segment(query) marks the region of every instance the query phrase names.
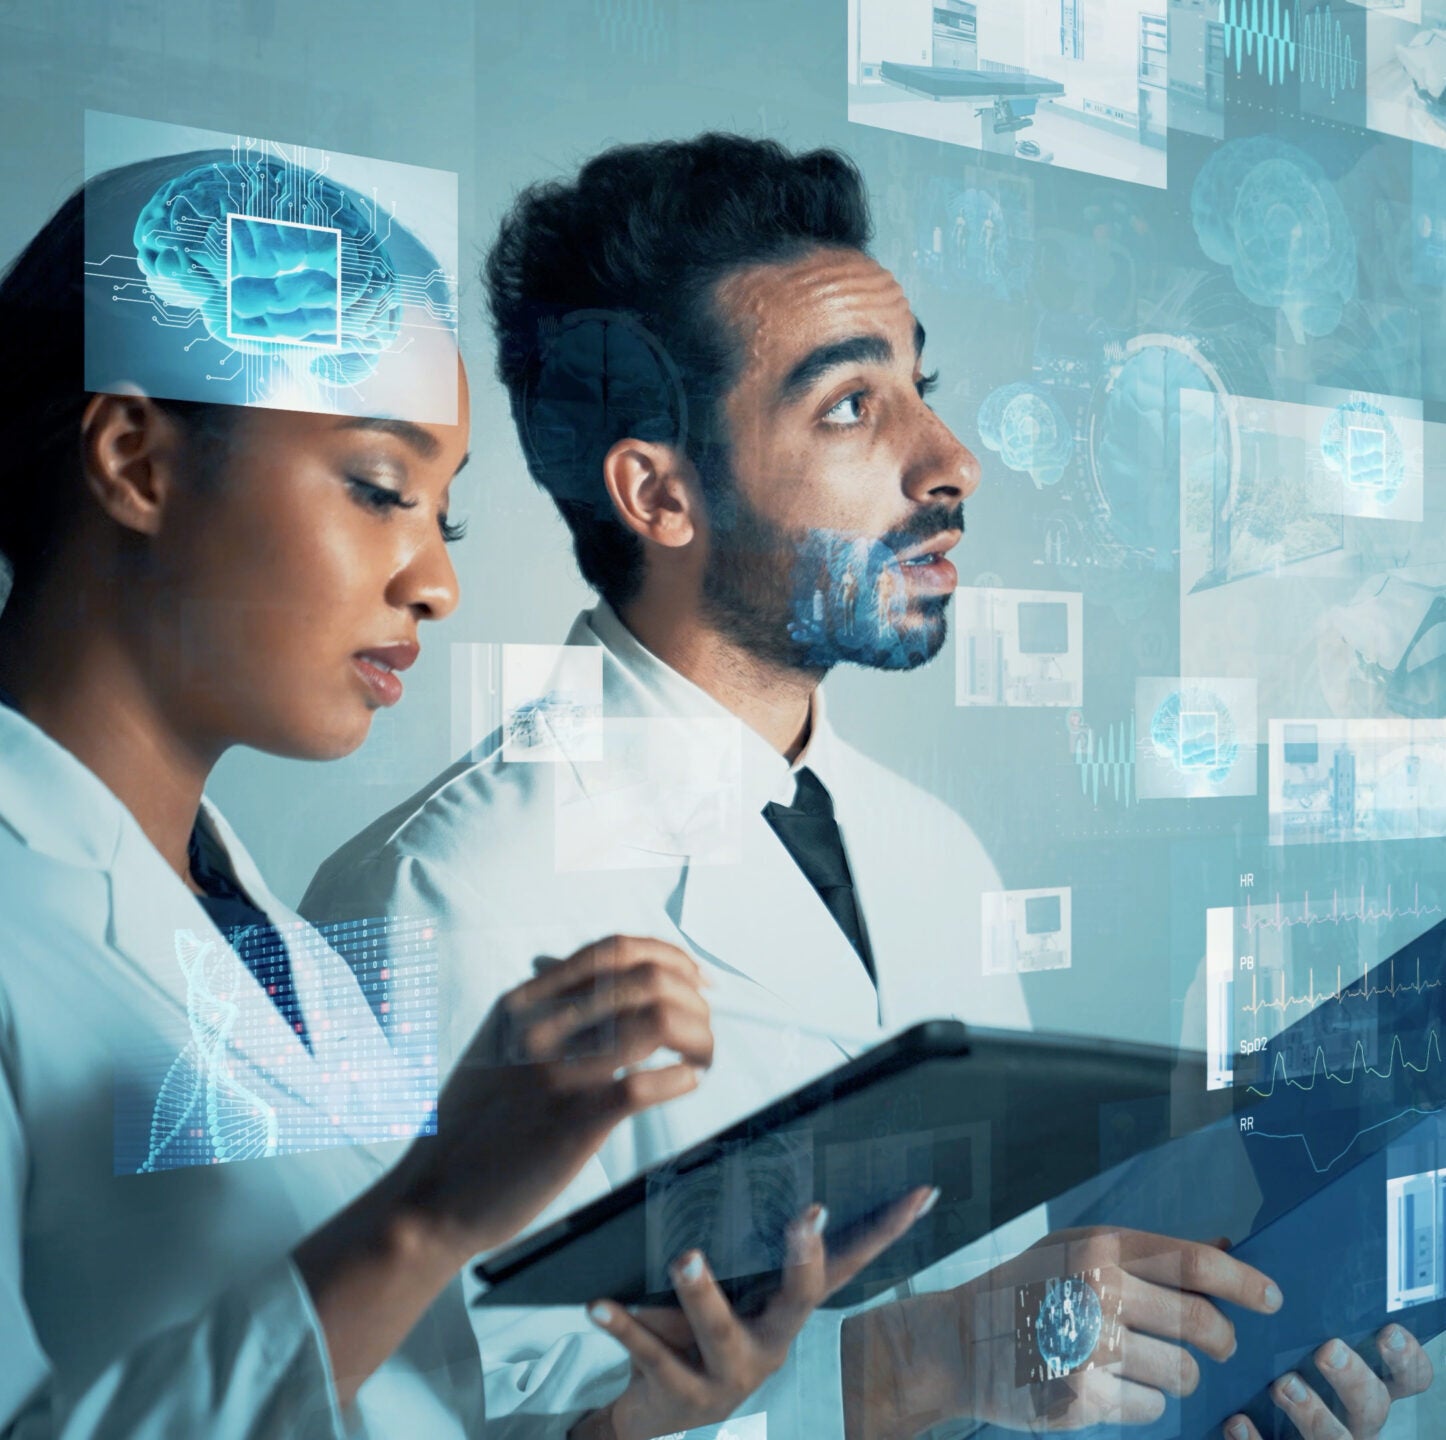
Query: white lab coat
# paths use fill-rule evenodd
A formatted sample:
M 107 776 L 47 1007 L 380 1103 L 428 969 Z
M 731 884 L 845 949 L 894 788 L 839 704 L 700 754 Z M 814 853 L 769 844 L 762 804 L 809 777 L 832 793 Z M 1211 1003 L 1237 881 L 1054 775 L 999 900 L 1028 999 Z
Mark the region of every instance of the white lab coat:
M 689 731 L 687 767 L 665 757 L 651 772 L 594 761 L 598 737 L 586 726 L 553 736 L 562 758 L 543 764 L 505 762 L 500 751 L 467 757 L 339 850 L 323 865 L 300 907 L 315 922 L 382 914 L 438 917 L 444 1016 L 451 1012 L 453 1058 L 499 994 L 532 975 L 534 956 L 561 956 L 609 933 L 659 937 L 692 952 L 707 972 L 716 1044 L 714 1065 L 696 1092 L 618 1127 L 593 1163 L 548 1213 L 560 1214 L 756 1109 L 917 1019 L 954 1013 L 977 1024 L 1024 1027 L 1027 1014 L 1017 976 L 980 973 L 981 893 L 1003 887 L 981 843 L 954 812 L 839 740 L 817 704 L 808 749 L 795 763 L 812 767 L 832 793 L 878 971 L 877 993 L 854 950 L 760 812 L 769 800 L 793 801 L 790 767 L 763 739 L 642 647 L 605 604 L 577 619 L 566 644 L 603 649 L 604 751 L 634 744 L 638 727 L 652 726 L 653 748 L 671 751 Z M 580 1310 L 491 1311 L 477 1311 L 487 1376 L 489 1435 L 562 1435 L 577 1415 L 619 1393 L 627 1373 L 616 1344 L 591 1328 Z M 821 1440 L 841 1432 L 837 1313 L 822 1312 L 806 1327 L 787 1366 L 739 1413 L 767 1409 L 770 1440 Z M 734 779 L 728 794 L 677 796 L 675 780 L 684 768 Z M 1005 1254 L 1029 1242 L 1004 1240 Z
M 339 1056 L 385 1068 L 389 1048 L 346 964 L 304 927 L 305 947 L 290 940 L 298 997 L 315 1050 L 309 1054 L 124 807 L 89 770 L 20 715 L 0 706 L 0 1433 L 11 1440 L 263 1436 L 459 1436 L 481 1432 L 481 1365 L 457 1284 L 447 1289 L 397 1355 L 363 1385 L 355 1410 L 339 1413 L 315 1312 L 287 1252 L 374 1181 L 401 1150 L 399 1142 L 285 1153 L 287 1136 L 332 1120 L 356 1139 L 368 1130 L 331 1073 Z M 177 932 L 220 946 L 233 961 L 223 1000 L 234 1000 L 251 1045 L 230 1047 L 235 1084 L 273 1107 L 281 1152 L 262 1158 L 137 1174 L 114 1174 L 119 1133 L 154 1096 L 157 1064 L 181 1055 L 194 1034 L 178 954 Z M 282 931 L 303 924 L 276 901 L 223 821 L 208 805 L 202 813 L 246 891 Z

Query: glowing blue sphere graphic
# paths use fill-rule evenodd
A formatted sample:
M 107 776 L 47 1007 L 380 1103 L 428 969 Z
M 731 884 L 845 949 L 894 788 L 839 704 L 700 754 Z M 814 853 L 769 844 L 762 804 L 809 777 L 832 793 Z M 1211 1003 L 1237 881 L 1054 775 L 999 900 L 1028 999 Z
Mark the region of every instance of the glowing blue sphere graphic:
M 1036 1340 L 1039 1352 L 1049 1374 L 1056 1376 L 1072 1372 L 1089 1360 L 1098 1343 L 1104 1321 L 1099 1295 L 1081 1276 L 1048 1281 L 1036 1318 Z
M 291 359 L 327 385 L 345 385 L 365 378 L 398 335 L 402 309 L 395 267 L 373 228 L 373 217 L 350 191 L 323 176 L 264 159 L 200 165 L 161 186 L 142 209 L 133 230 L 138 263 L 151 291 L 167 306 L 198 311 L 209 335 L 237 352 Z
M 1239 741 L 1234 721 L 1228 706 L 1215 692 L 1205 687 L 1188 686 L 1170 694 L 1155 710 L 1150 727 L 1151 742 L 1157 755 L 1171 763 L 1182 775 L 1206 778 L 1212 785 L 1226 780 L 1239 752 Z
M 985 446 L 999 454 L 1011 469 L 1029 474 L 1039 489 L 1059 482 L 1073 455 L 1074 439 L 1067 419 L 1052 398 L 1033 385 L 1018 383 L 998 388 L 983 401 L 978 416 L 979 435 Z
M 1379 504 L 1387 504 L 1397 496 L 1406 478 L 1405 449 L 1390 417 L 1378 406 L 1364 399 L 1354 399 L 1335 408 L 1323 426 L 1320 441 L 1322 456 L 1328 466 L 1342 477 L 1346 486 L 1369 495 Z

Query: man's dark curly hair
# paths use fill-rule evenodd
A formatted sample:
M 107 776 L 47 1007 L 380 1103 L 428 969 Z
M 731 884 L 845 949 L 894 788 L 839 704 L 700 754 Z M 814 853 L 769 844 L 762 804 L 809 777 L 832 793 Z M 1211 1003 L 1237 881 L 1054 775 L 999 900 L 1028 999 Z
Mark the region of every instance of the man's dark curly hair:
M 604 485 L 601 462 L 613 444 L 628 436 L 678 445 L 696 464 L 706 486 L 726 472 L 727 441 L 720 410 L 742 363 L 738 338 L 714 304 L 719 283 L 735 272 L 762 263 L 785 263 L 818 246 L 866 249 L 872 233 L 863 177 L 849 158 L 829 148 L 795 155 L 776 142 L 711 132 L 690 140 L 617 146 L 590 160 L 572 181 L 534 184 L 520 194 L 506 216 L 485 267 L 489 306 L 497 337 L 499 377 L 507 389 L 531 474 L 553 498 L 571 531 L 583 578 L 615 606 L 634 595 L 642 579 L 642 543 L 617 518 Z

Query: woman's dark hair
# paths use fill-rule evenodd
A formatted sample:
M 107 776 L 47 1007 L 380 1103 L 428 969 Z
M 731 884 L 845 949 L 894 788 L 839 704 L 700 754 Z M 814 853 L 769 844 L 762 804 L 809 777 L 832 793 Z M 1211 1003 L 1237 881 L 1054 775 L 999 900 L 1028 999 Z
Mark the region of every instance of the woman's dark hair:
M 591 159 L 573 181 L 536 184 L 521 193 L 504 219 L 484 271 L 498 347 L 497 374 L 506 387 L 531 474 L 553 498 L 570 529 L 583 578 L 615 605 L 629 599 L 641 582 L 642 544 L 617 518 L 604 485 L 601 461 L 614 443 L 627 436 L 678 444 L 697 465 L 706 485 L 726 472 L 727 438 L 720 409 L 742 363 L 737 338 L 714 304 L 719 281 L 752 264 L 785 262 L 817 246 L 866 249 L 872 230 L 864 183 L 853 161 L 829 148 L 794 155 L 776 142 L 711 132 L 690 140 L 620 146 Z
M 119 217 L 129 225 L 158 188 L 177 173 L 212 158 L 207 152 L 140 162 L 99 174 L 73 193 L 0 277 L 0 333 L 9 355 L 0 430 L 0 551 L 14 588 L 33 586 L 55 552 L 77 498 L 80 475 L 80 424 L 88 396 L 85 390 L 86 264 L 87 256 L 87 212 Z M 223 443 L 239 411 L 237 406 L 156 399 L 197 441 Z M 93 305 L 91 319 L 104 324 L 108 317 Z

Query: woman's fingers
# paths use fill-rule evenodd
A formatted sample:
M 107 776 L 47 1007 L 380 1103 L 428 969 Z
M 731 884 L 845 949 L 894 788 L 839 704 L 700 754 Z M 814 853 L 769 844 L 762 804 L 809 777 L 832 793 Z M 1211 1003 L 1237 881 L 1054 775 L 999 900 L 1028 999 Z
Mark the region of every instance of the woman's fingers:
M 666 942 L 644 937 L 610 936 L 586 946 L 567 959 L 558 962 L 543 957 L 537 961 L 540 974 L 509 992 L 506 999 L 513 1014 L 517 1015 L 532 1007 L 594 984 L 605 977 L 613 977 L 641 963 L 652 963 L 671 970 L 697 986 L 707 983 L 700 966 L 686 952 Z
M 668 1345 L 618 1305 L 610 1301 L 596 1301 L 588 1307 L 589 1318 L 624 1347 L 639 1370 L 656 1377 L 668 1392 L 700 1406 L 706 1399 L 705 1386 L 700 1376 Z
M 922 1186 L 908 1193 L 892 1204 L 864 1231 L 836 1250 L 830 1250 L 827 1262 L 825 1298 L 839 1290 L 881 1253 L 908 1231 L 914 1223 L 932 1210 L 941 1195 L 937 1187 Z
M 705 1371 L 716 1379 L 745 1385 L 752 1372 L 750 1356 L 752 1338 L 718 1285 L 702 1253 L 692 1249 L 672 1265 L 671 1275 L 676 1295 L 687 1319 Z
M 535 1008 L 523 1031 L 525 1052 L 535 1060 L 543 1061 L 586 1052 L 585 1047 L 608 1048 L 613 1023 L 620 1014 L 653 1006 L 669 1008 L 681 1016 L 691 1016 L 703 1029 L 708 1026 L 709 1007 L 697 985 L 680 976 L 674 970 L 645 960 L 612 979 Z

